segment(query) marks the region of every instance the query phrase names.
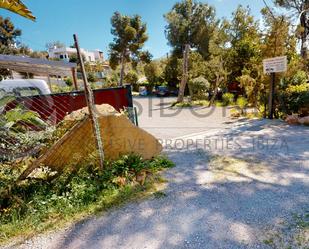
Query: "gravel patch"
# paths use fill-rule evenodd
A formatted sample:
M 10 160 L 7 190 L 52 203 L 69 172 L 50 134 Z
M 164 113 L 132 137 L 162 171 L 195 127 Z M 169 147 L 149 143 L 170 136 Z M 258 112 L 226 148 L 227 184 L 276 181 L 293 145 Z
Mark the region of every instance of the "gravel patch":
M 279 229 L 283 221 L 290 219 L 294 213 L 302 213 L 308 209 L 309 183 L 309 129 L 304 127 L 289 127 L 280 122 L 256 121 L 236 126 L 232 124 L 232 129 L 201 133 L 183 138 L 195 141 L 192 146 L 179 149 L 169 148 L 165 151 L 177 166 L 164 174 L 169 182 L 164 191 L 147 200 L 129 204 L 124 207 L 111 211 L 97 217 L 91 217 L 66 229 L 33 238 L 18 246 L 2 248 L 50 248 L 54 249 L 67 248 L 135 248 L 202 248 L 223 248 L 273 248 L 265 242 L 268 238 L 266 233 L 272 225 L 271 231 Z M 272 150 L 268 147 L 252 147 L 252 139 L 261 137 L 287 141 L 288 147 L 281 146 Z M 236 140 L 238 147 L 234 149 L 225 146 L 214 148 L 205 147 L 204 138 L 213 140 L 217 138 L 230 138 Z

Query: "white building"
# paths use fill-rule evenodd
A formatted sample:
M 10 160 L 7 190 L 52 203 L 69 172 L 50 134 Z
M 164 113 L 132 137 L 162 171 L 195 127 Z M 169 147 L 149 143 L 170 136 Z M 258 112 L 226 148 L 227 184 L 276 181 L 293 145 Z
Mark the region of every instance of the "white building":
M 75 55 L 78 53 L 77 52 L 76 48 L 67 47 L 63 47 L 59 48 L 55 47 L 48 50 L 49 56 L 49 58 L 60 59 L 60 60 L 69 61 L 71 55 Z M 89 51 L 81 48 L 81 53 L 84 55 L 86 63 L 87 62 L 104 62 L 104 57 L 103 52 L 99 50 Z

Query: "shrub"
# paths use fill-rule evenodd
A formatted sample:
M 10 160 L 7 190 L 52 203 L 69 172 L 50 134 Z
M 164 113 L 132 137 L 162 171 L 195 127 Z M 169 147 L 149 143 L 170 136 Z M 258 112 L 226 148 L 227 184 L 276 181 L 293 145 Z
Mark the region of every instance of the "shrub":
M 97 80 L 96 76 L 93 72 L 89 72 L 87 75 L 87 78 L 89 82 L 95 82 Z
M 208 92 L 210 88 L 210 83 L 203 77 L 199 77 L 194 79 L 189 82 L 189 86 L 191 93 L 190 93 L 193 100 L 204 100 L 208 99 Z
M 225 93 L 225 95 L 224 93 L 222 97 L 223 101 L 223 105 L 226 106 L 230 105 L 234 103 L 234 95 L 231 93 Z
M 136 84 L 138 80 L 138 76 L 136 72 L 132 70 L 130 71 L 125 75 L 124 79 L 125 83 L 131 84 L 132 85 Z
M 244 113 L 244 111 L 248 104 L 248 100 L 247 99 L 243 97 L 239 97 L 237 100 L 237 105 L 240 109 L 242 116 Z
M 72 79 L 68 77 L 68 78 L 65 79 L 65 84 L 68 86 L 72 86 L 73 84 L 73 83 Z
M 60 86 L 56 84 L 52 84 L 51 87 L 52 92 L 55 93 L 59 93 L 70 92 L 74 89 L 73 88 L 72 86 Z
M 286 115 L 289 115 L 294 113 L 297 114 L 304 115 L 308 113 L 309 105 L 309 85 L 306 83 L 299 85 L 291 85 L 284 90 L 286 91 L 284 91 L 279 94 L 279 108 L 278 106 L 279 111 Z

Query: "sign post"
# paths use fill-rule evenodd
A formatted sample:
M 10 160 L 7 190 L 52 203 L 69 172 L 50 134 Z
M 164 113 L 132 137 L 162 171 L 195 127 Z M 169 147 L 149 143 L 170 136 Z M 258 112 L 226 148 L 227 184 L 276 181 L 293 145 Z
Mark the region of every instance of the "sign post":
M 275 85 L 276 73 L 281 72 L 285 72 L 287 69 L 287 59 L 286 55 L 281 57 L 276 57 L 268 59 L 263 60 L 264 75 L 265 74 L 270 74 L 271 76 L 270 90 L 269 99 L 269 119 L 273 119 L 274 109 L 274 103 Z

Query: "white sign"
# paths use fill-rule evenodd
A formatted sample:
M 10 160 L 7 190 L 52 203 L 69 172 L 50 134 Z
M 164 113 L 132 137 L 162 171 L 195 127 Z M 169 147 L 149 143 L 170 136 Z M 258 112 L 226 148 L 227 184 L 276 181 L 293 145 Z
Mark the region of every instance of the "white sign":
M 287 57 L 285 56 L 281 56 L 283 57 L 276 57 L 268 59 L 263 60 L 264 73 L 266 74 L 279 72 L 283 72 L 287 71 Z

